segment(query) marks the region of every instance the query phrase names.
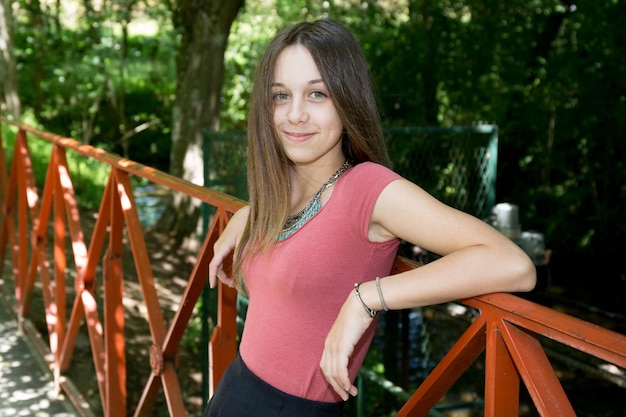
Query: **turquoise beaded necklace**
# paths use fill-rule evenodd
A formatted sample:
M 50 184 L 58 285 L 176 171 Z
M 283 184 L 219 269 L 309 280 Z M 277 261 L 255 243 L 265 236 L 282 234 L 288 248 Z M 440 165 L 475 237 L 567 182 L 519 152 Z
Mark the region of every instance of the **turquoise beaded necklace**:
M 347 160 L 329 179 L 315 194 L 303 209 L 295 215 L 288 217 L 280 235 L 277 240 L 282 241 L 291 235 L 309 221 L 321 208 L 321 194 L 328 188 L 350 167 L 350 163 Z

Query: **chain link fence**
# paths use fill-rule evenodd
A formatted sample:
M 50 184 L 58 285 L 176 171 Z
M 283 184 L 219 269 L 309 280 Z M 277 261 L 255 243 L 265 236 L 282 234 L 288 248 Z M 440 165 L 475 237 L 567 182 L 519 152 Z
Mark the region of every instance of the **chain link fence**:
M 498 144 L 498 128 L 492 125 L 445 127 L 414 127 L 385 129 L 385 135 L 394 170 L 423 188 L 434 196 L 447 204 L 481 218 L 486 218 L 495 204 L 495 192 Z M 206 185 L 244 200 L 248 199 L 246 180 L 246 141 L 245 132 L 206 132 L 204 145 Z

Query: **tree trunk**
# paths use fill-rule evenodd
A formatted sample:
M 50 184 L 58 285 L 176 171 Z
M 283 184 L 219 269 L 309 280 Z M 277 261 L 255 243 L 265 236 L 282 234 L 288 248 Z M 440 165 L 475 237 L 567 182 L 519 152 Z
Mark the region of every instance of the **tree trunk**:
M 25 9 L 27 10 L 31 24 L 35 47 L 33 53 L 33 79 L 32 83 L 33 95 L 33 100 L 32 105 L 34 114 L 37 119 L 41 118 L 42 109 L 44 98 L 42 92 L 42 85 L 44 78 L 44 66 L 46 51 L 46 20 L 39 0 L 32 0 L 26 4 Z
M 12 0 L 0 0 L 0 110 L 4 113 L 12 117 L 16 120 L 19 120 L 21 111 L 21 104 L 19 94 L 16 65 L 15 58 L 13 54 L 14 49 L 13 30 L 13 21 L 11 5 Z
M 203 136 L 206 131 L 219 131 L 220 113 L 220 101 L 224 69 L 224 55 L 231 26 L 239 10 L 244 5 L 244 0 L 182 0 L 174 14 L 175 25 L 181 35 L 181 42 L 177 58 L 177 84 L 172 126 L 172 147 L 170 155 L 170 174 L 201 185 L 204 179 L 203 164 Z M 200 202 L 191 200 L 175 192 L 158 225 L 158 229 L 172 231 L 181 240 L 197 230 Z

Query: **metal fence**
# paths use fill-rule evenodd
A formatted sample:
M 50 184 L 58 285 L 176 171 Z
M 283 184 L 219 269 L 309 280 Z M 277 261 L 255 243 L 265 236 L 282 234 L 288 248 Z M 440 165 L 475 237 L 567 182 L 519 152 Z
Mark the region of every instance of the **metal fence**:
M 420 186 L 440 200 L 451 206 L 482 218 L 487 217 L 495 203 L 495 191 L 498 150 L 498 128 L 493 125 L 479 125 L 475 126 L 460 126 L 447 128 L 437 127 L 417 127 L 386 129 L 385 133 L 394 170 Z
M 486 218 L 495 203 L 495 192 L 498 144 L 498 128 L 494 125 L 443 127 L 414 127 L 385 129 L 385 135 L 394 170 L 420 186 L 445 203 L 481 218 Z M 205 159 L 206 185 L 244 200 L 248 199 L 246 183 L 246 140 L 244 132 L 206 132 L 205 137 L 204 151 Z

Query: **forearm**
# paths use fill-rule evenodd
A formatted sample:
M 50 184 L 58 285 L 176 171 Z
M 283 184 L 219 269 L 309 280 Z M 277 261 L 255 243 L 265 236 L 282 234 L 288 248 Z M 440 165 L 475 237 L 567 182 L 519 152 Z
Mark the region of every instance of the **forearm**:
M 483 246 L 473 246 L 451 254 L 416 269 L 387 277 L 381 277 L 380 290 L 388 308 L 394 310 L 437 304 L 493 292 L 521 292 L 531 290 L 535 284 L 535 267 L 522 251 L 503 254 Z M 383 306 L 374 280 L 360 284 L 360 291 L 363 301 L 373 310 L 382 310 Z

